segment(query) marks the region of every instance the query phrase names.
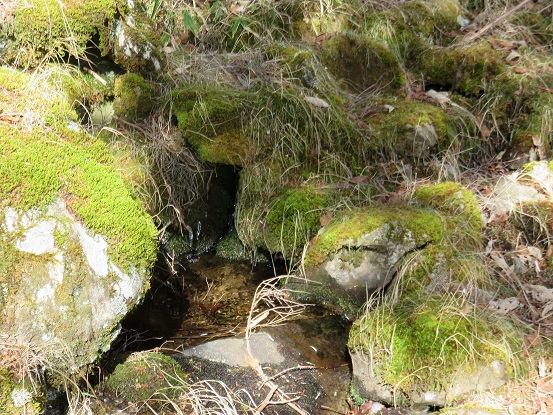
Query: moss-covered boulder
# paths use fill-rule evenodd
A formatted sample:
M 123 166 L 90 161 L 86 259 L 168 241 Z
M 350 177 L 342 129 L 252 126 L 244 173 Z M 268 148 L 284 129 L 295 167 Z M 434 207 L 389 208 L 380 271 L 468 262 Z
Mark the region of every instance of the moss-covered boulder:
M 115 369 L 96 389 L 103 394 L 102 409 L 115 411 L 119 409 L 118 403 L 123 400 L 126 407 L 129 403 L 138 408 L 137 414 L 148 414 L 153 410 L 160 414 L 168 414 L 174 411 L 174 404 L 178 404 L 179 397 L 187 391 L 187 376 L 181 367 L 172 357 L 156 352 L 146 351 L 132 354 L 123 362 L 118 365 Z
M 102 56 L 108 56 L 124 68 L 134 72 L 147 71 L 160 71 L 164 64 L 164 57 L 161 52 L 160 38 L 153 29 L 142 3 L 133 1 L 124 2 L 113 0 L 82 0 L 64 3 L 53 0 L 32 0 L 22 4 L 15 10 L 13 23 L 8 31 L 10 33 L 8 50 L 5 54 L 7 60 L 22 66 L 35 66 L 42 62 L 70 56 L 77 59 L 85 58 L 92 44 L 95 44 Z
M 422 186 L 414 192 L 413 202 L 417 205 L 361 207 L 338 215 L 310 242 L 303 259 L 303 269 L 308 280 L 316 282 L 305 286 L 305 298 L 340 307 L 348 311 L 353 311 L 364 303 L 373 292 L 384 289 L 393 281 L 397 295 L 417 295 L 425 293 L 446 294 L 462 291 L 474 301 L 489 299 L 491 294 L 487 292 L 487 275 L 476 253 L 481 249 L 481 234 L 482 222 L 479 209 L 474 195 L 458 183 L 445 182 L 441 184 Z
M 369 37 L 365 37 L 351 33 L 335 35 L 325 42 L 322 51 L 322 61 L 334 75 L 345 82 L 355 90 L 362 91 L 371 88 L 381 89 L 390 92 L 395 92 L 403 86 L 404 80 L 404 75 L 397 59 L 391 51 L 383 44 Z
M 120 329 L 119 322 L 140 300 L 149 286 L 150 269 L 156 256 L 157 232 L 150 217 L 114 167 L 114 161 L 108 148 L 103 142 L 88 135 L 74 121 L 76 115 L 60 90 L 45 77 L 39 79 L 4 69 L 0 71 L 0 94 L 8 99 L 2 102 L 2 111 L 26 113 L 25 123 L 1 123 L 0 204 L 0 285 L 1 331 L 16 338 L 18 343 L 31 346 L 40 341 L 40 355 L 55 369 L 70 373 L 80 366 L 90 363 L 107 350 Z M 67 354 L 58 351 L 61 346 Z
M 145 81 L 143 77 L 137 74 L 127 73 L 115 79 L 114 88 L 114 93 L 115 99 L 113 103 L 113 110 L 115 115 L 127 121 L 133 121 L 138 118 L 141 119 L 147 116 L 152 109 L 155 90 L 153 85 Z
M 522 332 L 503 318 L 454 299 L 441 297 L 404 298 L 393 305 L 381 305 L 367 312 L 355 322 L 350 333 L 348 346 L 352 355 L 353 369 L 353 384 L 362 398 L 397 405 L 443 406 L 468 393 L 496 388 L 504 384 L 519 368 L 517 357 L 518 349 L 523 336 Z
M 310 284 L 308 290 L 317 300 L 330 304 L 336 304 L 351 311 L 363 304 L 374 291 L 384 288 L 392 279 L 407 256 L 416 251 L 423 250 L 427 245 L 440 242 L 443 238 L 444 228 L 441 218 L 433 212 L 424 210 L 392 207 L 371 207 L 352 210 L 333 220 L 310 245 L 305 253 L 304 266 L 307 279 L 317 284 Z

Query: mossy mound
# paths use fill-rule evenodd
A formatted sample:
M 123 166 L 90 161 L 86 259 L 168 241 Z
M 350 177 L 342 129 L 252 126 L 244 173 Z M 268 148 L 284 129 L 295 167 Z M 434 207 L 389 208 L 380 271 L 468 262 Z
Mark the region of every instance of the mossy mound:
M 114 0 L 81 0 L 63 4 L 53 0 L 33 0 L 16 10 L 13 32 L 16 41 L 18 56 L 14 56 L 20 65 L 27 66 L 35 66 L 45 58 L 61 58 L 67 53 L 76 58 L 84 56 L 89 41 L 95 36 L 99 36 L 98 48 L 106 54 L 111 41 L 110 37 L 113 30 L 114 17 L 118 11 L 118 2 Z
M 365 398 L 385 401 L 396 404 L 414 403 L 443 405 L 472 390 L 482 390 L 502 385 L 519 367 L 517 355 L 522 337 L 522 333 L 502 318 L 470 306 L 440 296 L 423 299 L 404 298 L 393 306 L 381 305 L 367 312 L 355 322 L 350 332 L 348 347 L 355 352 L 360 352 L 368 358 L 367 364 L 375 382 L 382 382 L 386 392 L 377 392 L 366 379 L 354 378 L 354 383 Z
M 448 147 L 452 140 L 448 132 L 447 115 L 442 109 L 429 104 L 411 101 L 392 99 L 375 99 L 365 103 L 364 111 L 369 114 L 363 120 L 369 127 L 372 140 L 370 144 L 374 152 L 380 155 L 384 154 L 390 159 L 403 158 L 415 163 L 437 152 L 442 151 Z
M 137 74 L 128 73 L 116 78 L 114 85 L 114 91 L 115 99 L 113 105 L 114 114 L 128 121 L 132 121 L 146 117 L 152 109 L 154 102 L 155 87 L 151 84 L 145 81 L 143 77 Z
M 322 61 L 333 75 L 344 81 L 357 91 L 361 91 L 371 88 L 393 93 L 400 89 L 404 83 L 404 78 L 402 70 L 394 54 L 383 44 L 371 38 L 362 36 L 352 33 L 334 35 L 324 43 L 322 51 Z
M 444 88 L 450 88 L 466 96 L 479 96 L 487 87 L 487 83 L 504 70 L 499 54 L 486 43 L 476 43 L 478 44 L 464 46 L 454 49 L 429 48 L 420 55 L 417 68 L 423 74 L 426 84 L 437 85 Z
M 171 357 L 158 353 L 146 351 L 132 354 L 122 363 L 118 365 L 115 369 L 99 387 L 103 394 L 107 397 L 106 401 L 123 399 L 140 407 L 139 414 L 151 413 L 151 410 L 159 411 L 158 413 L 167 413 L 172 407 L 171 400 L 176 403 L 180 395 L 186 391 L 186 375 L 179 364 Z
M 181 132 L 201 160 L 217 163 L 241 166 L 255 155 L 255 148 L 251 147 L 247 137 L 247 131 L 251 114 L 247 109 L 257 101 L 256 95 L 234 88 L 214 85 L 212 86 L 184 86 L 176 89 L 172 92 L 171 101 Z
M 474 194 L 464 187 L 459 183 L 449 182 L 444 182 L 438 184 L 428 185 L 424 185 L 418 188 L 414 194 L 414 201 L 424 206 L 428 206 L 440 211 L 448 215 L 447 223 L 449 228 L 452 229 L 450 242 L 455 245 L 459 245 L 469 249 L 478 249 L 481 245 L 483 220 L 481 211 Z

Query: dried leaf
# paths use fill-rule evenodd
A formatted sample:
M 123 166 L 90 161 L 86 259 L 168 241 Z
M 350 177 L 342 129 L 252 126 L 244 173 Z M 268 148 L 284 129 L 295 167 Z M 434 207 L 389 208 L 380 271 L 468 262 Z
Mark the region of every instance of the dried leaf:
M 322 227 L 324 227 L 328 225 L 332 219 L 332 212 L 328 211 L 330 212 L 326 212 L 323 216 L 320 217 L 320 223 Z
M 514 51 L 511 51 L 509 55 L 506 57 L 506 61 L 509 62 L 519 59 L 521 56 L 519 53 L 513 50 Z
M 356 184 L 364 182 L 368 180 L 369 178 L 369 176 L 357 176 L 350 178 L 348 181 L 351 183 Z
M 316 107 L 325 108 L 327 108 L 331 106 L 324 100 L 320 98 L 316 97 L 304 97 L 304 100 L 308 103 Z
M 531 348 L 539 346 L 542 342 L 542 338 L 538 332 L 536 331 L 535 331 L 525 336 L 523 343 L 525 349 Z

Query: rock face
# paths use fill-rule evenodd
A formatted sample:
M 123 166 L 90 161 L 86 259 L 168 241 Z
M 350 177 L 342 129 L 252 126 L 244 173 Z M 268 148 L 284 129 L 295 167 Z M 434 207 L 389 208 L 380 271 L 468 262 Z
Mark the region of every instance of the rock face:
M 2 283 L 2 293 L 4 318 L 3 333 L 14 336 L 22 344 L 38 341 L 48 344 L 68 346 L 73 353 L 77 365 L 90 363 L 100 354 L 108 349 L 113 338 L 118 334 L 119 322 L 141 297 L 148 284 L 149 270 L 132 268 L 124 273 L 108 254 L 108 244 L 105 238 L 92 232 L 80 223 L 71 215 L 62 199 L 58 199 L 43 209 L 32 209 L 22 212 L 10 207 L 4 209 L 1 216 L 2 251 L 15 261 L 1 271 L 11 271 L 12 284 Z
M 325 298 L 343 298 L 345 302 L 349 302 L 359 306 L 365 302 L 368 295 L 386 286 L 396 273 L 401 262 L 409 253 L 422 249 L 428 244 L 440 239 L 443 231 L 440 218 L 435 214 L 421 210 L 369 208 L 361 208 L 351 212 L 343 218 L 328 225 L 307 250 L 305 271 L 308 280 L 317 282 L 308 288 L 317 296 Z

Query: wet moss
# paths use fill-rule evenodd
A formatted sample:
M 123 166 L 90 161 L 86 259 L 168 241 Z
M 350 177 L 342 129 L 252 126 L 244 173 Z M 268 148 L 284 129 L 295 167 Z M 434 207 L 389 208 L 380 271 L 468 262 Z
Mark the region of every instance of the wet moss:
M 114 86 L 114 91 L 115 99 L 113 105 L 114 114 L 125 120 L 130 121 L 143 118 L 149 114 L 152 109 L 154 102 L 155 87 L 150 83 L 145 81 L 143 77 L 137 74 L 128 73 L 116 78 Z

